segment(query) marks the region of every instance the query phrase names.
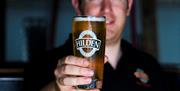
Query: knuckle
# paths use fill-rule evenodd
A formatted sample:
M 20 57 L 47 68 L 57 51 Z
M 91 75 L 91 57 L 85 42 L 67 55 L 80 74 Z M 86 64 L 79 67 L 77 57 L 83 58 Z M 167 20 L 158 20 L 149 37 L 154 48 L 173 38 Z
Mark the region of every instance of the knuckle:
M 63 60 L 61 59 L 59 59 L 58 62 L 57 66 L 61 65 Z
M 65 78 L 62 77 L 58 79 L 58 83 L 62 85 L 65 85 L 65 81 L 64 83 Z
M 70 59 L 69 56 L 68 56 L 64 58 L 64 63 L 67 64 L 69 59 Z
M 54 74 L 56 78 L 62 77 L 64 74 L 61 69 L 62 68 L 58 67 L 54 70 Z
M 71 69 L 73 68 L 69 65 L 65 65 L 67 64 L 63 65 L 62 72 L 65 74 L 69 74 Z
M 62 58 L 58 60 L 58 65 L 56 66 L 60 66 L 64 64 L 65 64 L 65 57 Z
M 56 68 L 54 71 L 54 75 L 57 77 L 58 76 L 58 72 Z
M 64 58 L 64 62 L 65 64 L 69 64 L 69 63 L 72 58 L 72 56 L 68 56 Z

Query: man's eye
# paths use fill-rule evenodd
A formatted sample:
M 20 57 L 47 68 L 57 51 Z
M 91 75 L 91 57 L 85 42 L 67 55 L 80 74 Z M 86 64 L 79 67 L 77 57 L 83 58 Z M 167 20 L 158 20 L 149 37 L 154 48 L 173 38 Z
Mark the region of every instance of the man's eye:
M 91 1 L 102 1 L 100 0 L 88 0 Z
M 116 5 L 123 4 L 127 3 L 127 0 L 111 0 L 113 5 Z
M 121 2 L 126 0 L 111 0 L 115 2 Z
M 87 0 L 87 1 L 95 3 L 99 3 L 103 0 Z

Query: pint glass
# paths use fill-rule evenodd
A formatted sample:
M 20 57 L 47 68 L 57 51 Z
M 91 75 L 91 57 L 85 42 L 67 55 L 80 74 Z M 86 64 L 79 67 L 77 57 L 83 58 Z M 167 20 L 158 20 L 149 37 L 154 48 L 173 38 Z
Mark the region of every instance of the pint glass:
M 90 63 L 89 68 L 93 70 L 94 71 L 94 75 L 92 78 L 92 82 L 89 84 L 80 85 L 76 86 L 77 88 L 82 89 L 90 89 L 97 88 L 101 89 L 102 87 L 103 76 L 104 62 L 105 49 L 106 33 L 105 17 L 84 16 L 83 16 L 77 16 L 73 18 L 73 27 L 72 31 L 73 43 L 73 48 L 74 56 L 86 58 Z

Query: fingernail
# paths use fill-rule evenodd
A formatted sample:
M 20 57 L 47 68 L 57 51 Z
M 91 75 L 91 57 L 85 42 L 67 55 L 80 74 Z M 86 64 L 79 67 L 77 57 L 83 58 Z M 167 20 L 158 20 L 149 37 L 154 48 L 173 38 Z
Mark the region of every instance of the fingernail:
M 93 71 L 89 69 L 90 70 L 84 71 L 83 75 L 84 74 L 86 76 L 93 76 L 94 74 L 94 72 Z
M 87 78 L 86 77 L 85 82 L 90 83 L 91 83 L 92 79 L 91 78 Z
M 83 64 L 85 65 L 89 65 L 89 62 L 85 59 L 84 61 L 83 59 Z

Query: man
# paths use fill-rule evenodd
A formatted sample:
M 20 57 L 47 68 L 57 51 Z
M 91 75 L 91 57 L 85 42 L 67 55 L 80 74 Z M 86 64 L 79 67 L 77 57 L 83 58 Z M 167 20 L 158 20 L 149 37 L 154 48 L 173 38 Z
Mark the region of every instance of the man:
M 72 0 L 72 4 L 77 14 L 77 15 L 100 16 L 105 16 L 107 21 L 106 22 L 106 28 L 107 26 L 106 35 L 106 47 L 105 54 L 107 57 L 105 58 L 108 62 L 105 63 L 104 74 L 104 78 L 102 91 L 164 91 L 167 89 L 163 89 L 164 84 L 161 82 L 163 77 L 162 76 L 160 68 L 158 64 L 155 59 L 150 56 L 149 55 L 135 49 L 130 44 L 120 38 L 122 38 L 122 33 L 124 30 L 126 18 L 130 13 L 133 1 L 134 0 Z M 30 73 L 34 73 L 37 75 L 33 75 L 31 79 L 26 78 L 26 71 L 25 74 L 25 84 L 27 80 L 31 80 L 31 82 L 38 85 L 31 88 L 42 88 L 42 91 L 99 91 L 99 89 L 84 90 L 76 89 L 74 86 L 91 83 L 92 80 L 91 77 L 94 74 L 92 70 L 87 68 L 90 63 L 85 59 L 72 56 L 72 47 L 71 39 L 65 43 L 65 45 L 61 47 L 56 49 L 49 54 L 47 59 L 44 59 L 42 65 L 32 66 L 35 68 L 32 72 L 32 68 Z M 39 66 L 39 70 L 35 69 Z M 83 77 L 75 77 L 78 75 Z M 37 80 L 40 80 L 39 84 Z M 28 87 L 26 84 L 24 87 Z

